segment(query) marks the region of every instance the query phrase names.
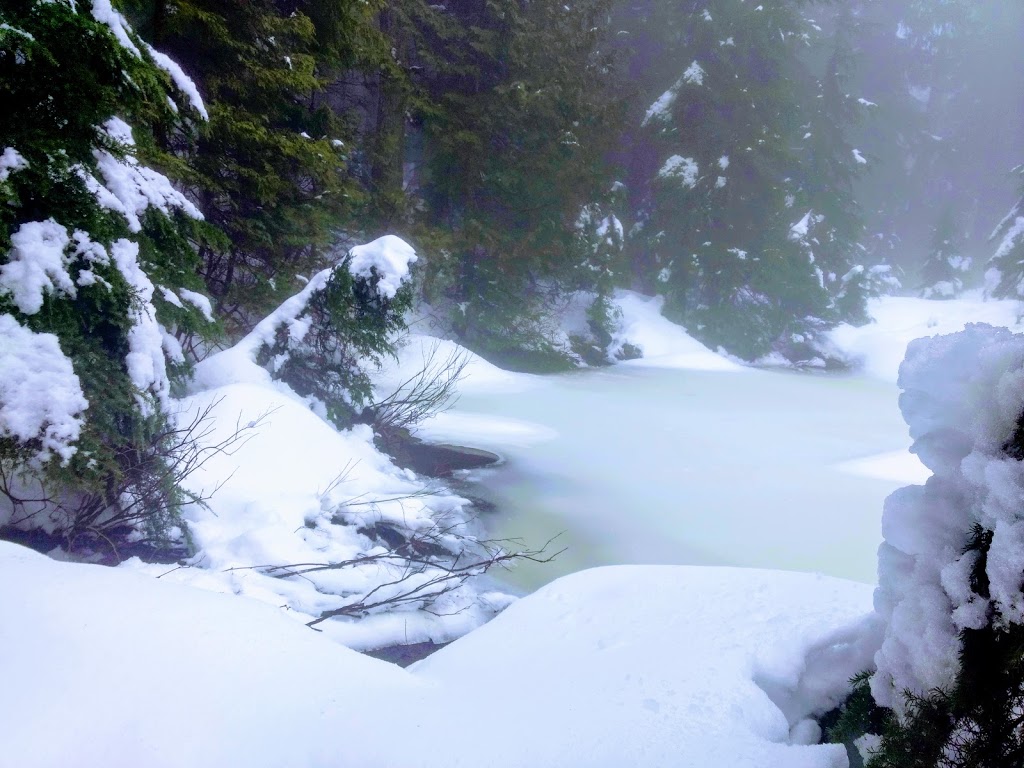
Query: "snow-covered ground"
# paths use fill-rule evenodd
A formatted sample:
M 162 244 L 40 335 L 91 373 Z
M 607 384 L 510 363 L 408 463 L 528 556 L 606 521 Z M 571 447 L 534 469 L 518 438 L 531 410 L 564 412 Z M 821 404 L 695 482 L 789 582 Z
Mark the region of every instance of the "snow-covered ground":
M 1010 328 L 1018 332 L 1024 329 L 1021 320 L 1024 307 L 1020 302 L 1004 300 L 983 300 L 979 290 L 965 294 L 962 298 L 950 300 L 929 300 L 920 298 L 887 296 L 869 300 L 868 312 L 875 322 L 859 327 L 843 325 L 832 332 L 831 339 L 867 375 L 895 383 L 908 343 L 915 339 L 960 331 L 969 323 L 982 323 Z
M 866 667 L 880 640 L 870 619 L 871 586 L 817 575 L 761 570 L 672 566 L 619 566 L 569 575 L 514 603 L 495 619 L 406 672 L 346 649 L 457 636 L 506 605 L 509 598 L 482 586 L 447 595 L 434 613 L 412 612 L 324 622 L 316 634 L 301 623 L 370 589 L 374 575 L 365 569 L 320 572 L 308 578 L 277 579 L 251 566 L 344 559 L 367 549 L 357 528 L 382 521 L 430 527 L 438 514 L 471 515 L 465 500 L 441 487 L 418 494 L 422 482 L 375 451 L 366 429 L 339 434 L 311 412 L 302 399 L 268 380 L 240 356 L 202 366 L 185 413 L 213 405 L 219 437 L 254 422 L 252 439 L 213 459 L 192 480 L 197 491 L 224 485 L 189 521 L 200 553 L 191 567 L 173 570 L 131 562 L 118 569 L 56 562 L 13 545 L 0 544 L 0 744 L 0 766 L 334 766 L 559 766 L 846 766 L 842 747 L 803 746 L 818 736 L 806 716 L 831 705 L 850 675 Z M 761 409 L 782 439 L 813 398 L 834 398 L 842 411 L 849 379 L 751 371 L 708 351 L 658 315 L 658 301 L 622 294 L 623 332 L 648 355 L 610 372 L 585 372 L 558 379 L 572 383 L 562 407 L 580 409 L 592 476 L 620 473 L 628 445 L 610 445 L 599 400 L 588 399 L 587 382 L 607 378 L 630 385 L 635 400 L 680 403 L 696 397 L 686 380 L 708 382 L 721 393 L 719 405 L 670 436 L 739 445 L 750 480 L 742 490 L 754 502 L 782 465 L 757 474 L 757 464 L 771 459 L 772 446 L 743 446 L 752 413 L 729 410 L 742 386 L 776 397 Z M 858 387 L 895 400 L 893 359 L 913 336 L 955 330 L 968 320 L 1016 322 L 1015 304 L 881 299 L 872 305 L 877 325 L 836 331 L 833 341 L 864 361 Z M 899 444 L 882 450 L 870 440 L 847 458 L 851 437 L 836 433 L 834 445 L 812 444 L 774 483 L 799 489 L 819 452 L 835 470 L 814 501 L 793 497 L 806 527 L 819 520 L 837 536 L 843 520 L 827 517 L 847 491 L 836 478 L 875 475 L 890 483 L 922 476 Z M 462 405 L 424 425 L 421 435 L 492 447 L 507 455 L 537 453 L 560 437 L 550 424 L 500 413 L 473 413 Z M 552 388 L 552 379 L 508 374 L 474 358 L 463 399 L 535 397 Z M 401 381 L 430 342 L 413 336 L 397 366 L 381 373 L 380 386 Z M 692 532 L 719 526 L 726 552 L 737 525 L 697 511 L 690 520 Z M 664 444 L 659 474 L 677 478 L 686 472 Z M 653 435 L 667 426 L 655 405 L 642 426 Z M 674 387 L 643 387 L 658 370 L 676 376 Z M 633 507 L 613 510 L 626 524 L 612 535 L 626 538 Z M 798 543 L 807 530 L 776 525 L 778 532 Z M 877 525 L 880 507 L 860 510 Z M 873 410 L 854 415 L 862 423 L 877 418 Z M 795 386 L 784 402 L 779 383 Z
M 352 652 L 295 623 L 270 606 L 98 566 L 58 563 L 14 545 L 0 543 L 0 648 L 0 766 L 10 768 L 94 766 L 155 768 L 347 766 L 362 768 L 490 766 L 691 766 L 695 768 L 838 768 L 847 762 L 841 746 L 808 746 L 818 735 L 806 715 L 841 692 L 848 675 L 866 665 L 875 646 L 862 618 L 870 607 L 870 587 L 823 577 L 747 570 L 622 566 L 568 576 L 514 605 L 487 625 L 408 670 Z

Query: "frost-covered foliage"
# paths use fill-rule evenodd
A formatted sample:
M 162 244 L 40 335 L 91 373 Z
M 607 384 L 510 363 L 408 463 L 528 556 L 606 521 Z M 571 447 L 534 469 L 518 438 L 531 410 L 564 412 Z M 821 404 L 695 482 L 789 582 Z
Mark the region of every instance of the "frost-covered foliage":
M 191 243 L 204 226 L 200 212 L 155 165 L 172 161 L 158 150 L 155 135 L 181 130 L 203 105 L 197 94 L 167 62 L 157 67 L 151 51 L 107 0 L 38 2 L 6 2 L 0 13 L 0 82 L 5 83 L 4 108 L 0 114 L 0 334 L 0 466 L 0 523 L 62 536 L 69 546 L 84 546 L 117 535 L 154 541 L 167 536 L 182 496 L 170 481 L 176 443 L 166 417 L 174 377 L 184 369 L 185 357 L 176 332 L 210 327 L 209 319 L 193 304 L 184 304 L 177 296 L 202 289 Z
M 876 609 L 888 626 L 869 687 L 877 703 L 894 711 L 897 719 L 870 765 L 1011 766 L 1024 760 L 1024 736 L 1018 723 L 1024 700 L 1024 671 L 1020 662 L 1024 639 L 1024 336 L 983 325 L 971 325 L 959 333 L 911 343 L 900 373 L 900 404 L 914 441 L 913 450 L 933 473 L 924 486 L 908 486 L 893 494 L 885 504 Z

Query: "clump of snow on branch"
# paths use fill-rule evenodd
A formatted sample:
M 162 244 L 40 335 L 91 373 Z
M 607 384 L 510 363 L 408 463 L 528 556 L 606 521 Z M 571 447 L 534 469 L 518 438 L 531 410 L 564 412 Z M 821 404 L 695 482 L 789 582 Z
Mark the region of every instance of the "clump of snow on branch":
M 1024 410 L 1024 335 L 975 323 L 957 334 L 912 342 L 900 371 L 900 405 L 914 441 L 912 450 L 933 473 L 924 486 L 908 486 L 887 499 L 882 519 L 884 541 L 879 551 L 879 582 L 875 607 L 887 623 L 885 642 L 876 657 L 877 670 L 870 684 L 876 702 L 903 713 L 905 690 L 922 696 L 934 688 L 949 688 L 959 670 L 960 630 L 981 629 L 994 617 L 997 626 L 1024 623 L 1021 571 L 1024 560 L 1024 464 L 1006 452 Z M 991 597 L 987 599 L 972 590 L 971 577 L 980 553 L 969 548 L 975 524 L 993 534 L 985 568 Z
M 141 58 L 141 53 L 132 39 L 130 26 L 123 16 L 113 8 L 110 0 L 93 0 L 92 4 L 91 13 L 94 19 L 108 27 L 122 46 Z
M 997 259 L 1001 258 L 1010 253 L 1013 249 L 1021 240 L 1024 235 L 1024 216 L 1017 215 L 1012 224 L 1010 224 L 997 249 L 992 258 Z
M 0 437 L 11 438 L 23 443 L 38 442 L 39 448 L 33 459 L 43 464 L 55 454 L 66 464 L 76 451 L 74 444 L 79 437 L 83 421 L 83 413 L 88 405 L 70 360 L 63 354 L 56 336 L 48 333 L 35 333 L 21 325 L 11 314 L 0 315 Z
M 195 111 L 205 120 L 209 120 L 209 115 L 199 91 L 192 80 L 187 76 L 178 64 L 166 55 L 146 45 L 147 51 L 157 66 L 169 75 L 177 88 L 184 94 Z
M 140 217 L 151 205 L 169 216 L 175 208 L 195 219 L 202 219 L 203 215 L 184 195 L 175 189 L 167 177 L 150 168 L 140 165 L 130 152 L 135 145 L 130 126 L 118 117 L 112 117 L 103 126 L 103 130 L 111 139 L 125 148 L 130 153 L 123 157 L 118 157 L 106 150 L 94 150 L 98 169 L 104 180 L 102 185 L 82 167 L 79 173 L 101 206 L 124 216 L 132 233 L 141 231 Z
M 182 288 L 177 292 L 181 300 L 190 304 L 197 308 L 208 322 L 214 322 L 213 308 L 210 299 L 206 296 L 197 292 Z
M 705 72 L 695 60 L 684 72 L 679 79 L 656 100 L 647 110 L 641 126 L 646 127 L 652 120 L 667 121 L 670 117 L 672 108 L 676 100 L 679 91 L 685 84 L 702 85 Z
M 7 147 L 0 155 L 0 182 L 6 181 L 9 177 L 11 173 L 28 167 L 28 163 L 18 151 L 11 147 Z
M 696 61 L 693 61 L 689 67 L 684 72 L 682 76 L 682 81 L 686 83 L 697 85 L 703 85 L 703 80 L 705 72 Z
M 0 268 L 0 294 L 9 296 L 19 310 L 28 315 L 35 314 L 41 309 L 45 295 L 52 293 L 75 296 L 75 286 L 67 270 L 69 260 L 65 252 L 70 242 L 67 230 L 51 218 L 45 221 L 29 222 L 21 225 L 11 237 L 12 248 L 8 256 L 9 261 Z
M 803 240 L 808 234 L 810 225 L 812 222 L 813 211 L 808 211 L 801 220 L 791 227 L 789 238 L 792 240 Z
M 677 95 L 678 83 L 666 91 L 649 107 L 641 124 L 642 126 L 646 126 L 653 120 L 667 120 L 669 116 Z
M 348 269 L 354 277 L 369 280 L 375 275 L 380 279 L 375 286 L 379 295 L 392 300 L 401 286 L 409 277 L 410 265 L 418 259 L 413 247 L 397 236 L 386 235 L 366 244 L 353 247 L 348 254 Z
M 140 41 L 156 66 L 168 74 L 174 84 L 186 98 L 193 109 L 205 120 L 210 119 L 204 103 L 195 84 L 184 72 L 178 64 L 169 57 L 153 48 L 144 42 Z M 133 40 L 133 31 L 131 26 L 121 13 L 113 8 L 110 0 L 92 0 L 91 14 L 95 20 L 107 26 L 122 46 L 141 59 L 143 54 Z M 171 100 L 170 105 L 177 112 L 177 105 Z
M 162 405 L 167 405 L 170 392 L 170 386 L 164 353 L 164 339 L 166 334 L 156 319 L 152 302 L 154 287 L 149 278 L 138 263 L 139 247 L 137 243 L 122 238 L 111 245 L 111 255 L 116 266 L 133 290 L 135 298 L 129 310 L 129 318 L 132 324 L 128 337 L 129 351 L 125 359 L 127 370 L 134 385 L 143 393 L 155 396 Z M 136 397 L 143 413 L 149 415 L 154 411 L 148 397 L 141 394 Z
M 659 177 L 666 179 L 678 179 L 687 187 L 693 189 L 696 185 L 698 180 L 699 168 L 695 160 L 677 155 L 673 155 L 667 159 L 658 173 Z

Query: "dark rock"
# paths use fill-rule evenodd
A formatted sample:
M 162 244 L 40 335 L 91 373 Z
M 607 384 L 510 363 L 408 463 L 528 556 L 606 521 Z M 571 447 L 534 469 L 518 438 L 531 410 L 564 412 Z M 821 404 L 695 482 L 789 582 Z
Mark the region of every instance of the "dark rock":
M 484 450 L 455 445 L 427 443 L 406 433 L 393 435 L 377 446 L 392 457 L 399 466 L 433 477 L 446 477 L 456 470 L 481 468 L 501 461 L 498 455 Z

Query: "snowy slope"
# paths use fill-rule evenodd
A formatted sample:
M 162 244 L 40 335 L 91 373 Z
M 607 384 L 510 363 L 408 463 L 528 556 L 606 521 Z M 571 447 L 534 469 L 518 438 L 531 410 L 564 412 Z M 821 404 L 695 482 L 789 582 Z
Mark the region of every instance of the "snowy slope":
M 983 300 L 976 292 L 957 299 L 939 301 L 918 298 L 889 296 L 869 299 L 868 312 L 873 319 L 872 323 L 858 327 L 843 324 L 830 333 L 831 340 L 856 365 L 867 374 L 887 381 L 896 382 L 899 366 L 903 359 L 909 342 L 917 338 L 953 333 L 961 330 L 969 323 L 985 323 L 996 326 L 1004 326 L 1016 331 L 1024 329 L 1021 323 L 1021 303 L 1008 300 Z
M 801 746 L 814 729 L 800 721 L 814 705 L 825 706 L 850 674 L 865 665 L 875 647 L 861 617 L 870 609 L 870 587 L 823 577 L 761 571 L 672 567 L 615 567 L 583 572 L 557 581 L 409 671 L 349 651 L 286 618 L 279 609 L 99 566 L 59 563 L 11 544 L 0 544 L 0 648 L 0 741 L 0 767 L 179 766 L 183 768 L 340 766 L 395 768 L 480 766 L 691 766 L 695 768 L 839 768 L 847 763 L 842 746 Z

